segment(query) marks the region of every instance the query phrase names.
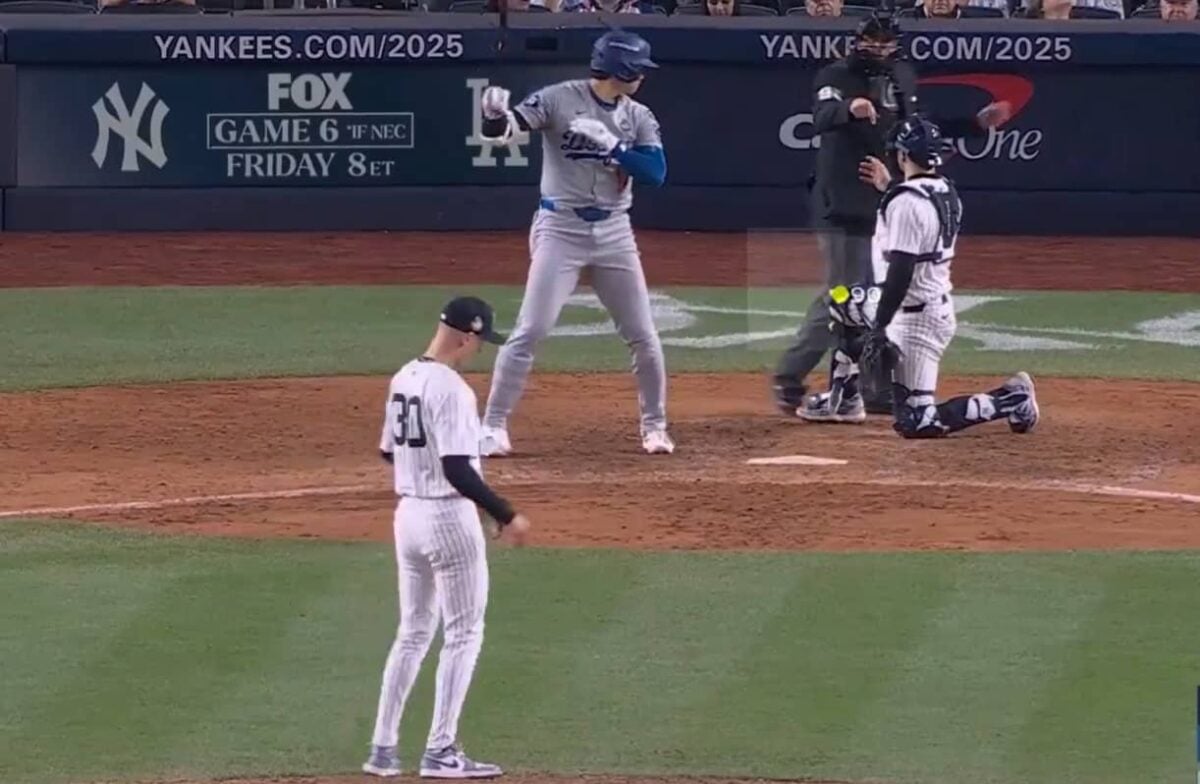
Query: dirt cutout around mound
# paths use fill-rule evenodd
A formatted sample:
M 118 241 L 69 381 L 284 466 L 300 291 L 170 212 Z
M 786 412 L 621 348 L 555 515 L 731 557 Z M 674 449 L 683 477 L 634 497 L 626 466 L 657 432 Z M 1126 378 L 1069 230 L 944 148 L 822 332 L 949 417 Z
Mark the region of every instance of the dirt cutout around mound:
M 882 417 L 862 426 L 809 425 L 772 414 L 762 377 L 749 374 L 688 374 L 672 378 L 670 397 L 676 455 L 648 457 L 639 448 L 634 385 L 629 375 L 534 375 L 511 431 L 518 456 L 484 461 L 487 476 L 537 523 L 535 545 L 658 549 L 841 550 L 1171 548 L 1200 547 L 1200 422 L 1177 418 L 1176 411 L 1200 409 L 1200 385 L 1048 379 L 1039 386 L 1045 422 L 1032 435 L 1015 435 L 998 422 L 938 441 L 903 441 Z M 243 536 L 389 540 L 393 505 L 389 467 L 377 458 L 378 420 L 386 379 L 358 377 L 96 388 L 6 395 L 0 418 L 8 448 L 0 454 L 0 495 L 5 516 L 73 517 L 165 532 Z M 800 455 L 846 462 L 844 466 L 748 465 L 747 460 Z M 996 379 L 947 381 L 947 392 L 987 388 Z M 1128 417 L 1129 401 L 1153 397 L 1158 402 Z M 470 377 L 478 392 L 486 393 L 486 377 Z
M 824 779 L 737 779 L 721 777 L 689 777 L 606 775 L 565 776 L 530 773 L 505 774 L 500 780 L 506 784 L 784 784 L 788 781 L 792 784 L 872 784 L 868 779 L 852 782 Z M 146 784 L 370 784 L 380 782 L 379 778 L 366 775 L 344 776 L 310 776 L 225 779 L 210 781 L 174 781 L 146 782 Z M 395 781 L 413 781 L 420 780 L 413 776 L 402 776 L 390 780 Z

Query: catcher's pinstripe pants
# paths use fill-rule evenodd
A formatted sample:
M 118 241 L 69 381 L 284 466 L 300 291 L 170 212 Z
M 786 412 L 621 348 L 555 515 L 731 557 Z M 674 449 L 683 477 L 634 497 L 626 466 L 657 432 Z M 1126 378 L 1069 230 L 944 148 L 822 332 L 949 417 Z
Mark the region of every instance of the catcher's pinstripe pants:
M 937 386 L 941 358 L 955 335 L 957 325 L 953 299 L 947 295 L 944 300 L 926 304 L 921 312 L 913 313 L 898 312 L 887 329 L 888 337 L 899 346 L 902 353 L 894 373 L 895 381 L 908 389 L 912 395 L 909 401 L 909 406 L 933 404 Z

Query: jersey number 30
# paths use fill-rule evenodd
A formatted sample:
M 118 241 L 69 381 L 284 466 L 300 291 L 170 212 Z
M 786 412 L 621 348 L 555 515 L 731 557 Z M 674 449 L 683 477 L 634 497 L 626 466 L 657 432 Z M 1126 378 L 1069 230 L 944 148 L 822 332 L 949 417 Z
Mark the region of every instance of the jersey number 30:
M 395 421 L 393 427 L 393 433 L 394 443 L 398 446 L 407 446 L 417 448 L 423 447 L 427 444 L 421 408 L 421 399 L 415 396 L 407 397 L 401 394 L 393 394 L 391 400 L 392 405 L 395 411 Z

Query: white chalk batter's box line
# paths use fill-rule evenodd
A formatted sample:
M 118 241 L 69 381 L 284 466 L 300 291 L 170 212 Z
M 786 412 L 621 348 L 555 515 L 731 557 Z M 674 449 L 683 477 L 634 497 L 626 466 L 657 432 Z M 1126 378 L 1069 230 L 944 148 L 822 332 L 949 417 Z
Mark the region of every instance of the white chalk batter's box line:
M 167 499 L 85 504 L 68 506 L 44 507 L 0 511 L 0 519 L 37 518 L 128 511 L 141 511 L 205 505 L 217 503 L 320 497 L 332 497 L 385 492 L 386 484 L 323 486 L 284 490 L 189 496 Z M 786 484 L 836 484 L 899 487 L 957 487 L 983 489 L 1058 492 L 1083 495 L 1116 497 L 1136 500 L 1173 502 L 1200 505 L 1200 495 L 1185 493 L 1066 481 L 1022 482 L 1005 483 L 963 480 L 937 481 L 894 479 L 822 479 L 816 482 L 790 482 Z M 507 484 L 581 484 L 594 483 L 594 479 L 580 480 L 518 480 Z

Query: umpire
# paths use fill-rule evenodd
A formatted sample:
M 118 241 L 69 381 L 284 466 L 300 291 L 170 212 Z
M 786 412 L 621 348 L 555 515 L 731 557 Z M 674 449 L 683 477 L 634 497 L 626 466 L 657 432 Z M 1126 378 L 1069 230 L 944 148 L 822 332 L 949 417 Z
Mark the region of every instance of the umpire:
M 890 158 L 885 153 L 886 141 L 897 122 L 917 111 L 916 72 L 909 63 L 897 59 L 900 29 L 890 12 L 882 9 L 860 23 L 847 56 L 820 69 L 814 83 L 813 124 L 820 139 L 815 171 L 809 182 L 818 249 L 826 262 L 826 287 L 810 306 L 794 342 L 779 359 L 774 376 L 774 392 L 777 405 L 787 416 L 794 416 L 806 392 L 805 379 L 832 346 L 826 292 L 837 285 L 851 285 L 872 280 L 871 246 L 880 194 L 871 183 L 871 169 Z M 948 137 L 976 135 L 1006 120 L 1010 113 L 1004 104 L 991 104 L 973 118 L 936 121 Z M 883 379 L 862 379 L 866 408 L 871 413 L 891 413 L 891 388 Z

